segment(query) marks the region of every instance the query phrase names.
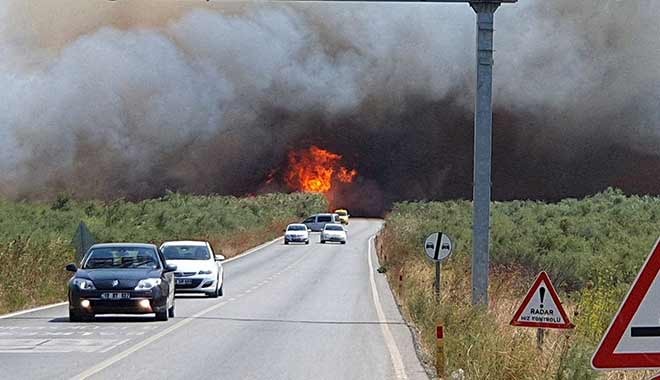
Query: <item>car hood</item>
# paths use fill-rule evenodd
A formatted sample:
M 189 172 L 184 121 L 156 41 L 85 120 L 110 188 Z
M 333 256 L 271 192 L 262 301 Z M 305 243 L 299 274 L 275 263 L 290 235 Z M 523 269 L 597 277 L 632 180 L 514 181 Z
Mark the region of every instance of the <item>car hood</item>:
M 76 274 L 76 278 L 86 278 L 92 280 L 97 289 L 106 289 L 115 290 L 134 289 L 140 280 L 148 278 L 159 278 L 161 274 L 161 270 L 145 269 L 92 269 L 88 270 L 79 270 Z M 112 284 L 117 281 L 116 285 Z
M 167 264 L 172 264 L 177 266 L 176 272 L 197 272 L 201 270 L 213 270 L 217 269 L 217 265 L 215 261 L 205 260 L 167 260 Z
M 308 232 L 306 231 L 288 231 L 284 234 L 290 236 L 304 236 L 308 234 Z
M 338 231 L 324 230 L 323 233 L 325 235 L 344 235 L 346 234 L 345 231 Z

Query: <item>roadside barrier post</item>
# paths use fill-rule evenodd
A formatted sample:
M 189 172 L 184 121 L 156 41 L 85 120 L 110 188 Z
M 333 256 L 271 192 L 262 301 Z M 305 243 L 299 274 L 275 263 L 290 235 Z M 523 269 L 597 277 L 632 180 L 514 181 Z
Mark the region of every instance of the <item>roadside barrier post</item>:
M 442 325 L 438 324 L 436 327 L 436 366 L 437 376 L 441 379 L 445 377 L 445 364 L 444 341 L 444 329 Z
M 403 304 L 404 297 L 403 290 L 403 284 L 404 268 L 402 265 L 399 270 L 398 287 L 398 293 L 400 301 L 400 304 Z

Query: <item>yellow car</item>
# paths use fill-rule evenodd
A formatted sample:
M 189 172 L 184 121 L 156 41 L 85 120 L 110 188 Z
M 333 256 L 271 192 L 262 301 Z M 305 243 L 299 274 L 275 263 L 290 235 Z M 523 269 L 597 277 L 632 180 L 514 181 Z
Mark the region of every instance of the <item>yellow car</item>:
M 333 212 L 339 216 L 339 220 L 341 223 L 342 224 L 348 225 L 349 221 L 349 215 L 347 210 L 345 209 L 338 209 Z

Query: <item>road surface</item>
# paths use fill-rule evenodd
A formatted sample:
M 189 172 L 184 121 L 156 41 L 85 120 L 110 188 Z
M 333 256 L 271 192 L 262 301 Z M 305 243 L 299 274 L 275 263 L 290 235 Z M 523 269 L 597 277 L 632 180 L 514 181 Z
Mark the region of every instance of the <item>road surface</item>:
M 255 252 L 225 264 L 224 297 L 217 299 L 180 295 L 176 301 L 176 317 L 166 322 L 153 322 L 150 317 L 99 316 L 93 323 L 68 323 L 67 305 L 63 305 L 0 319 L 0 378 L 23 379 L 227 379 L 428 379 L 416 356 L 410 332 L 400 316 L 384 277 L 376 272 L 377 262 L 369 239 L 381 228 L 381 222 L 374 220 L 351 220 L 348 245 L 320 244 L 314 233 L 310 245 L 283 245 L 281 240 Z

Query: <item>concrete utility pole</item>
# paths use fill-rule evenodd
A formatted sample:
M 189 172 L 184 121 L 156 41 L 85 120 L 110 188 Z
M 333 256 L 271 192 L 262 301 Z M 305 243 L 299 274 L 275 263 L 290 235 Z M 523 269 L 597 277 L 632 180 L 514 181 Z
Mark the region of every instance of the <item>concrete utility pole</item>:
M 471 2 L 470 4 L 476 13 L 476 61 L 477 86 L 475 104 L 474 133 L 473 192 L 473 245 L 472 268 L 472 304 L 488 306 L 489 260 L 491 176 L 492 140 L 492 88 L 494 13 L 501 3 L 491 2 Z

